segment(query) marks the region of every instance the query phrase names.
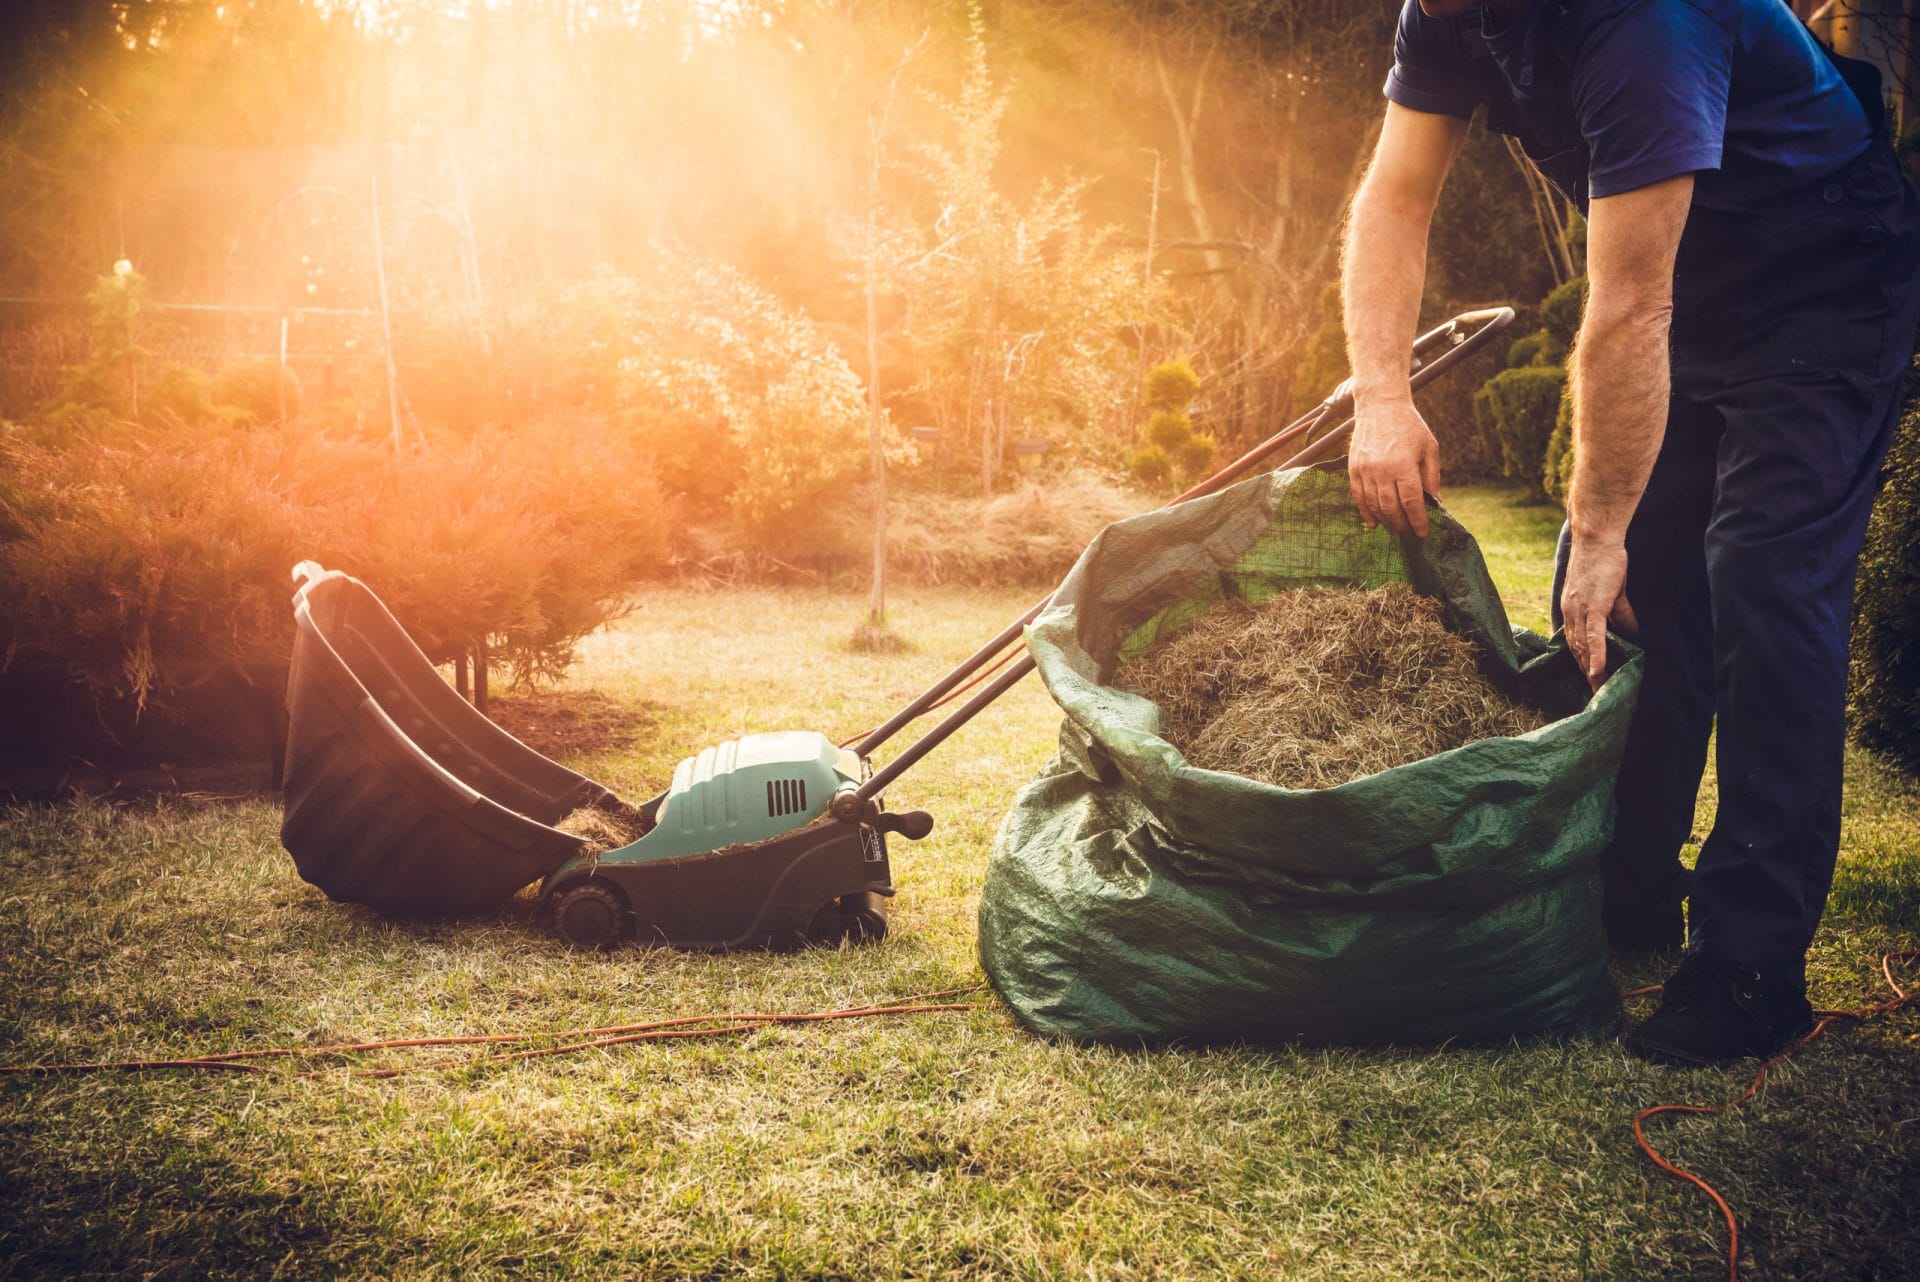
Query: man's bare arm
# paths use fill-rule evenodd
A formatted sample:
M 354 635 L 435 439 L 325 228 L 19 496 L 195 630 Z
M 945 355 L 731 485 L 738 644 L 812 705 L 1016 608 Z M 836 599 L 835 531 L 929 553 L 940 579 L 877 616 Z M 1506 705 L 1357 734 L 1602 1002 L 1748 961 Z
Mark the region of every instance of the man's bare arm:
M 1635 625 L 1624 593 L 1627 565 L 1624 539 L 1663 440 L 1669 405 L 1671 319 L 1675 258 L 1691 204 L 1694 177 L 1688 174 L 1591 203 L 1588 237 L 1589 298 L 1572 359 L 1575 459 L 1569 504 L 1572 551 L 1561 602 L 1566 640 L 1595 689 L 1605 671 L 1605 630 L 1610 619 L 1629 631 Z
M 1349 478 L 1356 506 L 1369 525 L 1383 523 L 1398 532 L 1428 533 L 1423 491 L 1439 492 L 1438 444 L 1414 405 L 1409 380 L 1409 354 L 1425 280 L 1428 230 L 1441 188 L 1467 133 L 1467 123 L 1454 117 L 1417 112 L 1389 102 L 1379 142 L 1350 210 L 1342 252 L 1344 320 L 1355 389 L 1356 422 L 1349 452 Z

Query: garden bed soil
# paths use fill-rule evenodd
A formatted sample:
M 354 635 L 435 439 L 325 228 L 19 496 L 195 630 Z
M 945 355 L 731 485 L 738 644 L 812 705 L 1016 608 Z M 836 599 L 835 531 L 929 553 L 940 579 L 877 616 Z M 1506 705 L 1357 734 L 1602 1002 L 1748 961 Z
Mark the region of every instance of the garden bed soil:
M 593 691 L 544 691 L 525 694 L 491 697 L 484 710 L 492 721 L 536 751 L 553 759 L 587 755 L 628 746 L 654 724 L 650 716 Z

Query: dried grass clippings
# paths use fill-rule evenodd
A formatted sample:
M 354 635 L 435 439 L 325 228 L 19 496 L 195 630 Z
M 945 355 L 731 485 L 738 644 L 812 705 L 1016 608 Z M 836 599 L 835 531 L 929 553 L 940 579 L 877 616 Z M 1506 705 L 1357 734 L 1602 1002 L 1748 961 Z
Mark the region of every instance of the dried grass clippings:
M 640 839 L 647 830 L 638 811 L 615 811 L 591 805 L 574 809 L 552 825 L 561 831 L 580 838 L 587 842 L 587 854 L 598 855 L 627 846 Z
M 1445 628 L 1440 603 L 1398 583 L 1376 590 L 1305 587 L 1282 592 L 1257 608 L 1239 600 L 1226 602 L 1148 654 L 1121 666 L 1112 683 L 1157 703 L 1166 715 L 1165 736 L 1194 766 L 1239 774 L 1286 788 L 1322 788 L 1431 756 L 1480 739 L 1521 734 L 1550 720 L 1543 713 L 1511 701 L 1481 673 L 1472 643 Z

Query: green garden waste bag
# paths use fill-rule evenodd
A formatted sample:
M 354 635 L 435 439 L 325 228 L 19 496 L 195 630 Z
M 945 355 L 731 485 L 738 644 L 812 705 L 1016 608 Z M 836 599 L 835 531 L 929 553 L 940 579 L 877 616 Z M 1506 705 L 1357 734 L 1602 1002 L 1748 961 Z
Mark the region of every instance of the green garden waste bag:
M 1245 1040 L 1346 1044 L 1486 1042 L 1534 1032 L 1598 1032 L 1618 1019 L 1618 998 L 1607 976 L 1597 855 L 1612 831 L 1612 787 L 1640 678 L 1639 652 L 1612 639 L 1607 682 L 1592 696 L 1569 652 L 1509 623 L 1472 536 L 1437 505 L 1425 541 L 1361 525 L 1343 473 L 1295 470 L 1253 478 L 1216 495 L 1113 524 L 1090 544 L 1026 637 L 1043 679 L 1065 714 L 1057 755 L 1019 795 L 995 839 L 979 910 L 981 963 L 999 994 L 1033 1032 L 1079 1041 Z M 1443 602 L 1446 626 L 1477 644 L 1486 674 L 1511 696 L 1561 718 L 1519 737 L 1490 739 L 1321 790 L 1294 790 L 1190 766 L 1162 735 L 1158 707 L 1108 683 L 1116 668 L 1230 596 L 1257 603 L 1281 590 L 1311 584 L 1374 588 L 1398 579 Z

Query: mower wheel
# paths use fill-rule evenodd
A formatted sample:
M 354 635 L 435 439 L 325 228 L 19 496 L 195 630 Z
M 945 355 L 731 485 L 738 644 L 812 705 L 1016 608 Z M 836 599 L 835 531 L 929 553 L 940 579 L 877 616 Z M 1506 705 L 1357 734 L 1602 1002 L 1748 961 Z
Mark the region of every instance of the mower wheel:
M 830 902 L 817 912 L 806 934 L 810 942 L 832 946 L 842 943 L 859 944 L 877 943 L 885 939 L 888 932 L 887 917 L 875 902 L 878 897 L 863 893 L 855 893 Z
M 584 950 L 607 949 L 619 943 L 626 933 L 628 910 L 624 897 L 604 881 L 588 880 L 570 887 L 560 893 L 554 903 L 554 922 L 561 936 L 574 946 Z

